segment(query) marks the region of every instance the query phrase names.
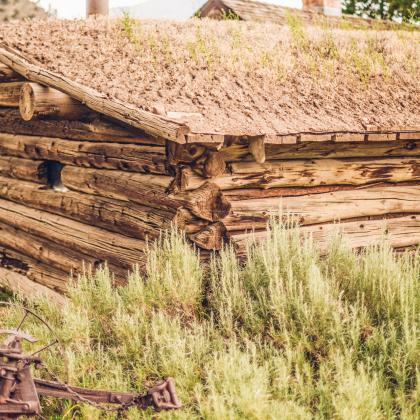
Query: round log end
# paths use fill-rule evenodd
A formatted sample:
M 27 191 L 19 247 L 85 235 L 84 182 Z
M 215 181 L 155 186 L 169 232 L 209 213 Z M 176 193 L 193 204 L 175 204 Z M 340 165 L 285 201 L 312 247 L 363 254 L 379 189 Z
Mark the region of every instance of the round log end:
M 35 93 L 30 83 L 26 83 L 22 86 L 21 91 L 19 105 L 20 114 L 23 120 L 28 121 L 32 120 L 34 116 L 35 112 Z

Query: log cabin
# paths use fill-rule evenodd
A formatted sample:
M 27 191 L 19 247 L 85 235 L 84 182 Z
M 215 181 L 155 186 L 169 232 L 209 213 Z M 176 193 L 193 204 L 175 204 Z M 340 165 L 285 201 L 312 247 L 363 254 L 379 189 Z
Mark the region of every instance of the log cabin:
M 358 248 L 377 243 L 386 234 L 394 248 L 416 247 L 420 242 L 420 107 L 418 31 L 382 31 L 327 27 L 319 28 L 297 20 L 286 24 L 192 19 L 188 22 L 135 21 L 127 17 L 116 21 L 98 17 L 85 20 L 12 23 L 0 26 L 0 275 L 17 273 L 20 281 L 32 282 L 63 293 L 70 275 L 77 276 L 87 264 L 95 268 L 106 262 L 121 282 L 135 263 L 143 267 L 146 242 L 158 238 L 162 231 L 176 225 L 205 255 L 231 242 L 240 256 L 244 255 L 246 243 L 251 236 L 263 241 L 269 218 L 292 214 L 299 219 L 303 233 L 311 234 L 325 248 L 338 221 L 348 246 Z

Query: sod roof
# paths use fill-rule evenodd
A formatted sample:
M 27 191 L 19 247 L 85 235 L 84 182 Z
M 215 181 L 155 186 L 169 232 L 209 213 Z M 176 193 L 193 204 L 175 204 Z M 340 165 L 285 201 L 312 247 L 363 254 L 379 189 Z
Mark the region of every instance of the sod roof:
M 232 135 L 283 135 L 295 133 L 356 132 L 413 128 L 420 126 L 420 83 L 418 78 L 420 62 L 419 31 L 390 31 L 342 29 L 305 25 L 296 16 L 289 16 L 286 25 L 235 21 L 192 20 L 185 22 L 90 19 L 69 21 L 55 20 L 1 25 L 0 30 L 0 46 L 19 53 L 25 60 L 71 81 L 98 91 L 108 100 L 128 104 L 134 109 L 162 115 L 166 119 L 181 123 L 194 133 L 216 133 Z

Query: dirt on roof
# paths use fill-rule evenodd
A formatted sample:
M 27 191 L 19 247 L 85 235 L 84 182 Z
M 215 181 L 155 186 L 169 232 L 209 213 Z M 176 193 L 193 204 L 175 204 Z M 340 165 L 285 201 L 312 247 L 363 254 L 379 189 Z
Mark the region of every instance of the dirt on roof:
M 186 22 L 152 21 L 136 21 L 126 17 L 121 20 L 94 19 L 65 21 L 59 20 L 25 22 L 18 25 L 8 24 L 0 26 L 0 42 L 19 51 L 31 62 L 107 95 L 151 112 L 187 113 L 183 120 L 195 133 L 219 133 L 236 135 L 284 134 L 305 132 L 382 130 L 420 126 L 420 84 L 418 75 L 420 63 L 420 37 L 418 31 L 353 30 L 307 26 L 291 15 L 286 25 L 233 21 L 217 21 L 193 19 Z

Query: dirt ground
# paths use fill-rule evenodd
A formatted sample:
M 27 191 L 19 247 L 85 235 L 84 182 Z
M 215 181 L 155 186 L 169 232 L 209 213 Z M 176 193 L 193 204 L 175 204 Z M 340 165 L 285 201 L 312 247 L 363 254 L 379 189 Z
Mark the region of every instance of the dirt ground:
M 420 84 L 419 80 L 420 54 L 419 31 L 399 31 L 353 30 L 307 27 L 293 19 L 285 26 L 235 21 L 213 21 L 193 19 L 187 22 L 137 21 L 126 18 L 121 20 L 41 21 L 1 25 L 0 42 L 20 51 L 30 61 L 107 95 L 146 110 L 160 109 L 169 112 L 195 113 L 184 118 L 193 132 L 230 134 L 234 135 L 279 134 L 305 132 L 403 128 L 420 126 Z

